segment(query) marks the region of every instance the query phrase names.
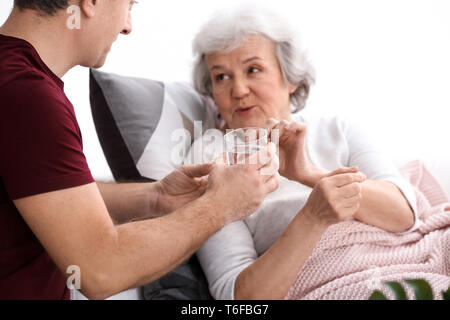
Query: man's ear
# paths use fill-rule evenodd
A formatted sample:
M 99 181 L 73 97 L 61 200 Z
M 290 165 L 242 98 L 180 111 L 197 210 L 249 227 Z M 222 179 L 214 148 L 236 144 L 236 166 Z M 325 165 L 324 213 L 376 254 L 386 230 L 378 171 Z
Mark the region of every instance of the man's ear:
M 89 18 L 93 18 L 95 15 L 97 1 L 95 0 L 81 0 L 80 3 L 81 12 L 86 16 Z

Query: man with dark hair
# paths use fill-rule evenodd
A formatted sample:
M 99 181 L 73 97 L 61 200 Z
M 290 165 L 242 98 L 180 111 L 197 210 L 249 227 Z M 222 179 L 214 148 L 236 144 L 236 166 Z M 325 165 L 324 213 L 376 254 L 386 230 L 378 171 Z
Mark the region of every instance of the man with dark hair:
M 52 15 L 60 9 L 67 8 L 69 0 L 42 0 L 38 1 L 32 0 L 14 0 L 14 6 L 21 9 L 32 9 L 40 11 L 45 13 L 49 15 Z
M 69 299 L 65 280 L 73 270 L 81 270 L 81 292 L 89 298 L 103 299 L 124 290 L 146 284 L 160 277 L 184 261 L 200 247 L 206 239 L 228 223 L 246 218 L 260 205 L 265 195 L 278 187 L 278 172 L 270 176 L 261 174 L 261 169 L 277 165 L 273 144 L 255 156 L 255 164 L 227 166 L 220 163 L 183 167 L 155 183 L 104 184 L 94 182 L 82 150 L 82 140 L 73 107 L 65 95 L 61 77 L 74 66 L 99 67 L 103 65 L 112 44 L 120 33 L 128 35 L 131 31 L 131 9 L 135 0 L 38 0 L 16 0 L 12 13 L 0 30 L 0 292 L 0 299 Z M 76 5 L 80 14 L 80 29 L 67 28 L 68 5 Z

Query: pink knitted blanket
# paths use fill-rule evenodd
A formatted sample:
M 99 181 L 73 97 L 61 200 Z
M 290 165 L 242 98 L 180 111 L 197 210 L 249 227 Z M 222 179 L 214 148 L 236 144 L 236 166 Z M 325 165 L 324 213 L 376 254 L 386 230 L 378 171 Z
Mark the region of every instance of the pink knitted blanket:
M 420 224 L 416 230 L 409 233 L 395 234 L 355 221 L 344 222 L 331 226 L 324 234 L 310 257 L 300 272 L 297 279 L 291 287 L 285 299 L 331 299 L 335 300 L 350 299 L 367 300 L 374 290 L 381 290 L 389 299 L 394 299 L 394 295 L 383 282 L 388 281 L 396 281 L 402 283 L 410 299 L 414 299 L 413 290 L 402 280 L 415 279 L 426 279 L 432 287 L 435 299 L 442 299 L 441 292 L 450 288 L 450 200 L 439 184 L 419 160 L 402 167 L 401 172 L 415 188 Z

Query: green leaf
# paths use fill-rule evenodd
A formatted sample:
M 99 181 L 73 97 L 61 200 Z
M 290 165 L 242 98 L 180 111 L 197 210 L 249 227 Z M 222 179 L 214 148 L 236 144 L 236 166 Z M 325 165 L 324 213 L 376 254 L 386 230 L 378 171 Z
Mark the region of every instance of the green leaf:
M 445 300 L 450 300 L 450 287 L 446 292 L 442 292 L 443 298 Z
M 385 282 L 384 284 L 390 287 L 390 288 L 394 293 L 397 301 L 398 300 L 408 300 L 406 293 L 403 287 L 400 283 L 396 282 Z
M 433 294 L 431 286 L 424 280 L 418 279 L 420 280 L 405 280 L 406 283 L 412 287 L 415 293 L 415 296 L 417 300 L 433 300 Z
M 385 296 L 381 291 L 376 290 L 376 291 L 373 292 L 369 299 L 370 300 L 388 300 Z

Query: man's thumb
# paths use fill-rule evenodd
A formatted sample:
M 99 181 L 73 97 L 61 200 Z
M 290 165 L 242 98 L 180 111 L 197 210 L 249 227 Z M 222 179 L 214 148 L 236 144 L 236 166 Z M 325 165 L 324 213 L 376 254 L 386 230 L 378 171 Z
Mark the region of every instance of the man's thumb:
M 186 165 L 182 167 L 182 169 L 186 175 L 190 176 L 191 177 L 201 177 L 205 176 L 209 174 L 214 164 L 210 163 L 205 163 L 207 164 L 190 165 Z

